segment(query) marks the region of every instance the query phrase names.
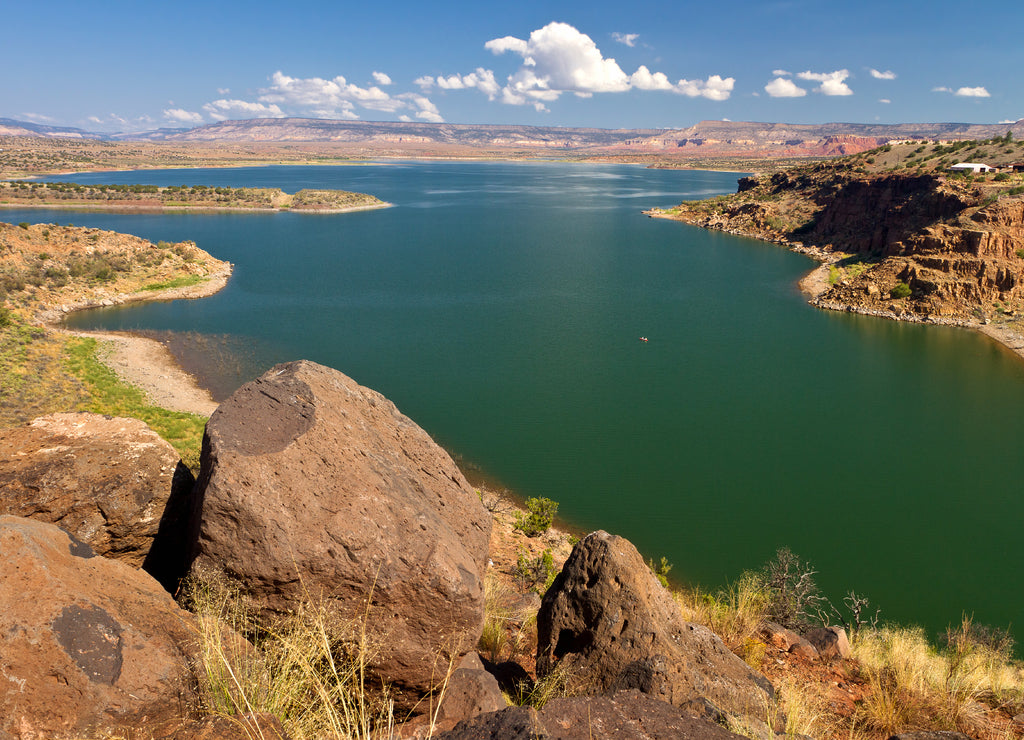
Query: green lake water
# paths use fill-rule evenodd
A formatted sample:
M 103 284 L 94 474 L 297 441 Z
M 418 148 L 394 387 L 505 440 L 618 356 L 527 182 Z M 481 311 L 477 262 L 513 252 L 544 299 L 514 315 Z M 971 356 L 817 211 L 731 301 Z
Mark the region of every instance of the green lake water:
M 384 393 L 470 469 L 520 494 L 559 500 L 564 520 L 581 530 L 600 528 L 627 536 L 649 557 L 667 556 L 678 579 L 714 588 L 765 562 L 783 545 L 815 564 L 819 582 L 835 599 L 852 587 L 881 607 L 884 619 L 924 624 L 933 634 L 971 612 L 977 621 L 1003 627 L 1021 622 L 1024 598 L 1018 566 L 1024 560 L 1021 438 L 1024 431 L 1024 363 L 983 336 L 953 328 L 921 326 L 816 310 L 799 294 L 795 283 L 814 263 L 775 246 L 645 217 L 641 210 L 734 191 L 736 175 L 601 165 L 418 162 L 356 167 L 280 167 L 111 173 L 59 178 L 90 182 L 337 188 L 373 193 L 396 207 L 352 214 L 163 214 L 7 211 L 5 220 L 97 226 L 167 241 L 189 240 L 237 267 L 227 288 L 214 297 L 81 313 L 68 322 L 77 327 L 172 332 L 186 365 L 197 369 L 221 397 L 278 361 L 306 358 L 331 366 Z

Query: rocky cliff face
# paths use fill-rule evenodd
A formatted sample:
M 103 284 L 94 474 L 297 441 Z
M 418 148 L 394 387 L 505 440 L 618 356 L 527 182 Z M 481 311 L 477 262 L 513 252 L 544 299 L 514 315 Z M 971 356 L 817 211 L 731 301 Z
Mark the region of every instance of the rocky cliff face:
M 937 173 L 864 175 L 838 165 L 818 165 L 759 178 L 742 178 L 736 195 L 710 201 L 687 203 L 663 215 L 705 227 L 753 236 L 789 246 L 832 265 L 829 280 L 813 301 L 819 306 L 908 319 L 964 324 L 984 322 L 990 314 L 1014 315 L 1024 309 L 1024 198 L 996 188 L 949 179 Z

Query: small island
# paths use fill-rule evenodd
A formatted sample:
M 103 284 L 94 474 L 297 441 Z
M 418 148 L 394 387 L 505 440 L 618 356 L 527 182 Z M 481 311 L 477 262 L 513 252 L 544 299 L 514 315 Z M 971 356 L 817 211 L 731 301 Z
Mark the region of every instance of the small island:
M 292 211 L 308 213 L 338 213 L 388 207 L 387 203 L 371 195 L 340 190 L 304 189 L 291 195 L 278 188 L 238 188 L 197 185 L 165 186 L 134 184 L 99 184 L 89 185 L 65 182 L 21 181 L 0 182 L 0 207 L 80 208 L 106 210 L 146 210 L 169 211 L 176 210 L 253 211 Z

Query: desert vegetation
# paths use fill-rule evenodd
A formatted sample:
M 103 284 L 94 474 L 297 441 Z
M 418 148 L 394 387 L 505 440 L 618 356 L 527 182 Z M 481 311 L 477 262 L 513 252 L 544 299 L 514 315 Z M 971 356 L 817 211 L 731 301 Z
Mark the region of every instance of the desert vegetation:
M 254 210 L 335 211 L 379 207 L 387 205 L 374 196 L 338 190 L 301 190 L 293 195 L 276 188 L 253 188 L 211 187 L 203 185 L 163 186 L 136 184 L 87 185 L 63 182 L 16 181 L 0 182 L 0 205 L 12 206 L 61 207 L 87 206 L 93 208 L 204 209 L 233 210 Z

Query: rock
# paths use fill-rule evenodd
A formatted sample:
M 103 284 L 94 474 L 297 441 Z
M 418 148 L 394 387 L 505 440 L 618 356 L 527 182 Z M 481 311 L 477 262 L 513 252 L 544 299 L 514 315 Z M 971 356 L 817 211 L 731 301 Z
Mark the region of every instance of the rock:
M 448 682 L 438 713 L 439 722 L 454 724 L 482 713 L 494 712 L 504 709 L 507 705 L 497 679 L 484 669 L 484 665 L 476 653 L 470 653 L 461 660 Z
M 806 638 L 815 648 L 821 657 L 826 660 L 838 657 L 848 660 L 852 655 L 852 650 L 844 629 L 836 626 L 813 629 L 806 633 Z
M 818 651 L 810 642 L 802 638 L 796 642 L 789 648 L 788 652 L 796 656 L 809 661 L 814 660 L 820 657 Z
M 810 642 L 795 632 L 776 623 L 766 620 L 760 631 L 761 636 L 772 645 L 780 650 L 790 653 L 807 660 L 813 660 L 818 658 L 818 651 Z
M 780 650 L 785 651 L 789 651 L 792 646 L 803 640 L 797 633 L 774 622 L 765 620 L 760 630 L 760 635 L 770 644 Z
M 600 531 L 588 535 L 574 548 L 563 569 L 545 595 L 538 616 L 537 675 L 547 675 L 561 665 L 569 676 L 584 678 L 595 691 L 634 688 L 678 706 L 695 699 L 706 699 L 727 714 L 765 718 L 766 707 L 773 705 L 774 691 L 769 681 L 729 651 L 717 636 L 702 626 L 684 622 L 677 604 L 659 583 L 633 545 L 623 538 Z
M 195 480 L 174 449 L 142 421 L 84 413 L 64 413 L 41 417 L 22 427 L 0 431 L 0 513 L 56 524 L 103 556 L 122 560 L 135 568 L 142 567 L 172 592 L 187 566 L 184 507 Z
M 4 563 L 0 587 L 0 675 L 4 678 L 0 699 L 0 736 L 23 737 L 105 736 L 114 730 L 141 726 L 153 727 L 180 720 L 179 714 L 194 700 L 190 670 L 195 627 L 191 616 L 179 608 L 154 578 L 121 562 L 95 556 L 89 546 L 51 524 L 10 516 L 0 516 L 0 559 Z
M 171 735 L 157 736 L 155 740 L 291 740 L 278 717 L 268 714 L 244 714 L 227 716 L 223 715 L 213 715 L 179 726 Z
M 279 365 L 238 390 L 216 410 L 207 424 L 192 515 L 195 574 L 213 568 L 236 580 L 250 599 L 266 610 L 284 612 L 311 598 L 328 598 L 333 609 L 348 617 L 369 614 L 366 624 L 371 639 L 382 648 L 371 669 L 398 690 L 422 694 L 445 674 L 449 655 L 459 655 L 474 647 L 483 629 L 483 581 L 492 519 L 451 458 L 387 399 L 334 370 L 305 360 Z
M 707 720 L 689 716 L 676 707 L 634 690 L 619 692 L 609 695 L 553 699 L 540 712 L 522 707 L 511 707 L 500 712 L 482 715 L 459 724 L 452 731 L 436 736 L 441 740 L 504 740 L 508 738 L 558 740 L 596 740 L 604 738 L 629 738 L 633 740 L 733 740 L 739 736 Z

